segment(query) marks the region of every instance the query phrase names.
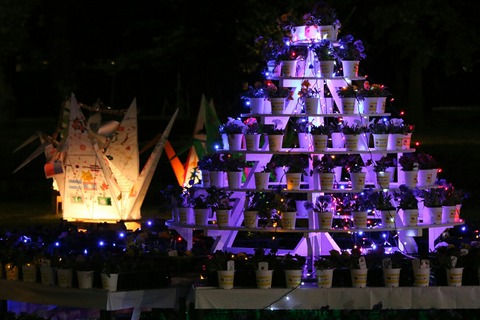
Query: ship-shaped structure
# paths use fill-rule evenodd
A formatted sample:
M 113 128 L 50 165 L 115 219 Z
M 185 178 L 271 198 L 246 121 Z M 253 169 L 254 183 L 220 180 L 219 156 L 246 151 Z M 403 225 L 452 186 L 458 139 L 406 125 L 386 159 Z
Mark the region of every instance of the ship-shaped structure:
M 136 221 L 141 219 L 141 208 L 165 144 L 178 112 L 174 113 L 162 135 L 155 145 L 151 154 L 141 170 L 139 157 L 137 112 L 136 99 L 125 112 L 121 121 L 112 121 L 102 124 L 102 117 L 101 112 L 95 112 L 87 119 L 84 115 L 73 93 L 69 101 L 64 105 L 65 125 L 59 140 L 41 134 L 42 145 L 38 150 L 43 152 L 46 157 L 45 172 L 47 178 L 52 178 L 54 186 L 61 196 L 63 219 L 69 221 L 96 222 L 103 222 Z M 29 157 L 16 171 L 22 167 L 39 153 L 38 151 Z

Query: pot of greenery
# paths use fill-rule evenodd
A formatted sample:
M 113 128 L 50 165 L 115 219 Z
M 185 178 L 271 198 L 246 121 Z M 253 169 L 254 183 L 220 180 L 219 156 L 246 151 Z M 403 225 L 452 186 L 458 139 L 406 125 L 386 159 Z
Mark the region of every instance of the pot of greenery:
M 117 254 L 110 252 L 103 254 L 102 258 L 103 260 L 101 272 L 101 278 L 102 288 L 107 290 L 111 292 L 117 291 L 119 276 L 121 272 L 123 254 Z
M 279 55 L 280 65 L 280 75 L 283 77 L 296 77 L 297 75 L 297 62 L 298 54 L 294 47 L 286 46 L 285 46 L 282 51 Z
M 448 182 L 444 179 L 440 179 L 437 184 L 441 187 L 439 189 L 441 201 L 442 209 L 442 223 L 453 223 L 459 215 L 457 207 L 457 204 L 461 202 L 461 198 L 460 200 L 459 197 L 462 193 L 457 191 L 452 184 Z
M 304 112 L 308 115 L 317 115 L 322 112 L 319 112 L 321 93 L 321 89 L 316 87 L 312 86 L 308 80 L 304 80 L 301 85 L 301 88 L 299 92 L 299 100 L 303 103 L 304 107 Z
M 275 114 L 280 115 L 285 113 L 287 105 L 287 102 L 293 100 L 293 96 L 294 92 L 293 88 L 289 87 L 277 87 L 274 83 L 270 82 L 267 87 L 268 100 L 271 106 L 271 111 L 270 109 L 271 114 Z
M 342 132 L 345 139 L 345 147 L 346 151 L 352 151 L 365 150 L 367 146 L 367 142 L 365 137 L 364 134 L 367 130 L 367 127 L 358 123 L 351 124 L 345 123 L 342 128 Z
M 224 153 L 223 157 L 225 164 L 225 171 L 227 176 L 228 186 L 231 189 L 237 189 L 241 188 L 243 173 L 245 167 L 249 166 L 250 162 L 245 161 L 244 155 L 236 153 Z
M 262 128 L 262 130 L 266 135 L 268 142 L 269 151 L 281 151 L 281 150 L 283 146 L 283 141 L 286 130 L 285 129 L 280 127 L 281 123 L 281 121 L 279 120 L 273 124 L 264 124 Z
M 321 2 L 317 2 L 310 12 L 304 15 L 304 20 L 307 25 L 313 25 L 317 26 L 319 35 L 317 38 L 323 39 L 327 39 L 332 41 L 336 41 L 340 26 L 340 23 L 337 17 L 337 14 L 335 9 L 331 7 L 331 5 L 323 1 L 319 1 Z
M 339 99 L 337 106 L 341 114 L 348 115 L 360 114 L 358 107 L 357 94 L 357 87 L 353 85 L 348 85 L 337 90 L 337 94 Z
M 404 226 L 416 226 L 418 223 L 419 216 L 418 201 L 416 196 L 414 190 L 405 185 L 401 184 L 398 189 L 394 191 L 394 198 L 396 205 L 397 210 L 401 216 Z
M 232 206 L 230 198 L 234 191 L 229 191 L 225 188 L 219 188 L 212 186 L 206 189 L 208 196 L 207 196 L 209 203 L 211 203 L 210 207 L 214 211 L 216 219 L 216 224 L 220 227 L 228 227 L 230 223 L 230 218 Z
M 420 187 L 431 186 L 435 184 L 437 179 L 438 164 L 436 160 L 432 155 L 425 153 L 417 153 L 418 169 L 418 186 Z
M 373 205 L 368 196 L 367 192 L 351 192 L 353 193 L 348 193 L 336 199 L 336 203 L 339 205 L 343 214 L 349 214 L 351 218 L 353 224 L 353 228 L 359 229 L 363 229 L 367 227 L 368 214 L 372 211 Z
M 360 190 L 364 189 L 366 180 L 366 176 L 365 165 L 361 156 L 357 154 L 353 154 L 345 158 L 345 162 L 344 166 L 347 172 L 349 173 L 350 177 L 351 186 L 352 190 Z
M 444 284 L 439 280 L 442 279 L 441 275 L 445 275 L 445 284 L 449 286 L 462 286 L 463 271 L 464 271 L 466 259 L 468 254 L 468 249 L 464 248 L 460 248 L 453 244 L 449 245 L 440 245 L 435 248 L 434 255 L 434 259 L 432 259 L 432 268 L 437 276 L 438 285 Z
M 319 62 L 319 76 L 323 78 L 331 78 L 334 74 L 334 65 L 335 59 L 333 43 L 328 39 L 322 39 L 321 41 L 311 46 L 311 49 L 315 54 Z
M 224 148 L 226 150 L 242 150 L 243 138 L 246 130 L 246 126 L 242 120 L 229 117 L 227 122 L 220 125 L 219 130 L 222 135 Z
M 313 207 L 313 211 L 315 212 L 317 219 L 317 227 L 320 229 L 332 229 L 333 211 L 333 207 L 332 207 L 334 199 L 330 194 L 324 194 L 318 196 L 315 200 Z
M 301 117 L 297 118 L 291 118 L 290 120 L 291 124 L 290 128 L 297 134 L 298 144 L 295 144 L 295 146 L 301 149 L 306 151 L 311 150 L 312 140 L 311 134 L 310 134 L 309 130 L 312 124 L 307 117 Z
M 359 63 L 362 60 L 366 58 L 365 49 L 362 41 L 358 39 L 357 40 L 351 35 L 346 35 L 341 37 L 338 42 L 339 46 L 335 49 L 336 58 L 340 60 L 342 64 L 343 76 L 350 78 L 354 78 L 358 77 Z
M 331 288 L 333 281 L 333 272 L 335 267 L 335 263 L 332 260 L 330 256 L 317 256 L 314 260 L 314 266 L 316 271 L 317 285 L 320 288 Z
M 294 154 L 288 156 L 287 165 L 288 169 L 286 173 L 287 186 L 287 190 L 300 189 L 302 179 L 302 175 L 308 176 L 307 168 L 309 167 L 310 157 L 308 154 Z
M 257 228 L 259 217 L 262 221 L 262 225 L 266 227 L 267 223 L 266 220 L 270 219 L 271 215 L 272 207 L 271 201 L 272 197 L 270 192 L 252 192 L 248 191 L 246 194 L 246 206 L 244 212 L 244 226 L 247 228 Z
M 295 198 L 292 194 L 284 193 L 279 189 L 275 191 L 275 208 L 277 213 L 280 217 L 280 221 L 282 229 L 288 229 L 292 230 L 296 228 L 296 221 L 297 211 Z
M 314 187 L 315 187 L 321 190 L 331 190 L 334 188 L 335 176 L 334 169 L 336 165 L 331 155 L 323 155 L 321 158 L 315 157 L 312 162 L 312 174 L 314 177 Z
M 322 152 L 327 150 L 328 142 L 329 137 L 330 137 L 333 130 L 332 126 L 328 124 L 320 124 L 316 126 L 312 126 L 310 132 L 312 136 L 314 152 Z
M 93 263 L 93 260 L 91 256 L 83 255 L 78 255 L 75 259 L 75 270 L 77 275 L 78 285 L 78 289 L 89 289 L 93 287 L 95 271 Z
M 208 255 L 206 265 L 206 269 L 208 273 L 209 284 L 214 285 L 216 284 L 222 289 L 232 289 L 234 285 L 235 267 L 235 255 L 229 252 L 217 250 L 212 254 Z M 217 280 L 217 283 L 216 282 L 211 280 Z
M 197 164 L 198 169 L 201 171 L 202 182 L 204 187 L 207 187 L 211 185 L 214 185 L 218 187 L 224 187 L 225 178 L 224 177 L 225 167 L 225 163 L 223 158 L 223 154 L 215 152 L 204 154 L 198 161 Z
M 374 119 L 369 123 L 368 127 L 368 131 L 369 131 L 373 138 L 373 147 L 377 150 L 387 150 L 388 140 L 388 125 L 383 120 L 379 119 Z
M 280 268 L 284 271 L 285 275 L 286 287 L 289 288 L 296 288 L 300 286 L 302 281 L 303 271 L 306 261 L 305 257 L 297 254 L 293 255 L 288 253 L 281 257 L 280 262 Z
M 207 191 L 199 188 L 192 187 L 193 197 L 193 201 L 192 201 L 194 212 L 194 219 L 195 225 L 201 226 L 205 226 L 209 224 L 209 221 L 212 217 L 212 212 L 211 208 L 213 204 L 212 198 Z M 213 186 L 215 188 L 219 188 L 214 186 Z
M 245 106 L 249 109 L 251 114 L 264 114 L 264 107 L 265 101 L 267 97 L 267 87 L 264 83 L 260 81 L 256 81 L 252 87 L 246 82 L 243 83 L 242 93 L 240 95 L 241 100 L 244 101 Z
M 392 201 L 393 197 L 388 190 L 381 190 L 383 191 L 371 192 L 369 196 L 370 200 L 373 204 L 375 210 L 375 214 L 381 218 L 383 228 L 396 228 L 396 221 L 397 211 Z
M 250 261 L 253 267 L 255 274 L 257 288 L 262 289 L 270 289 L 274 284 L 279 282 L 274 280 L 277 279 L 281 273 L 279 273 L 280 269 L 280 263 L 277 254 L 276 250 L 271 249 L 268 253 L 262 248 L 256 248 L 254 254 L 251 258 Z M 282 277 L 281 283 L 284 283 L 284 277 Z
M 358 90 L 359 107 L 360 113 L 365 114 L 375 114 L 377 109 L 378 100 L 378 96 L 376 95 L 375 91 L 371 90 L 370 82 L 368 81 L 364 81 L 363 86 L 363 87 Z
M 441 194 L 441 190 L 437 187 L 432 188 L 422 189 L 416 189 L 416 193 L 418 197 L 420 197 L 423 203 L 424 207 L 422 211 L 423 213 L 423 222 L 427 224 L 442 224 L 442 215 Z
M 389 168 L 394 168 L 394 161 L 391 155 L 384 155 L 379 160 L 375 160 L 367 161 L 367 167 L 369 164 L 373 164 L 373 171 L 375 175 L 375 183 L 377 188 L 384 189 L 389 189 L 390 185 L 391 178 L 392 172 Z
M 243 122 L 246 124 L 245 137 L 245 141 L 246 149 L 250 151 L 259 151 L 261 148 L 261 140 L 262 136 L 260 132 L 260 126 L 256 118 L 250 117 Z
M 418 161 L 417 157 L 415 153 L 406 153 L 399 157 L 398 163 L 399 163 L 401 169 L 398 174 L 399 174 L 398 180 L 400 184 L 403 184 L 411 188 L 415 188 L 418 183 Z

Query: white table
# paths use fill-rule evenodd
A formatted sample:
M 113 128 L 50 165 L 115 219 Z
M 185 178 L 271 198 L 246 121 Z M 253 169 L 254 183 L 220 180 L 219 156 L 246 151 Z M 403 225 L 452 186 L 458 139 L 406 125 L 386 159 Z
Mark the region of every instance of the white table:
M 317 310 L 327 306 L 331 309 L 345 309 L 370 310 L 381 301 L 383 309 L 480 309 L 480 286 L 466 286 L 458 287 L 436 286 L 434 287 L 401 287 L 395 288 L 377 287 L 355 288 L 333 288 L 325 289 L 314 287 L 300 287 L 295 290 L 279 288 L 266 289 L 246 288 L 235 288 L 228 290 L 211 287 L 200 287 L 192 288 L 189 297 L 196 309 L 283 309 L 294 309 Z
M 30 303 L 89 309 L 96 309 L 106 311 L 112 311 L 133 308 L 131 320 L 137 320 L 139 319 L 142 308 L 152 308 L 175 309 L 177 301 L 177 289 L 174 287 L 155 289 L 111 292 L 103 289 L 94 288 L 90 289 L 66 288 L 62 288 L 54 286 L 47 286 L 40 283 L 30 283 L 19 281 L 0 279 L 0 300 L 9 300 Z

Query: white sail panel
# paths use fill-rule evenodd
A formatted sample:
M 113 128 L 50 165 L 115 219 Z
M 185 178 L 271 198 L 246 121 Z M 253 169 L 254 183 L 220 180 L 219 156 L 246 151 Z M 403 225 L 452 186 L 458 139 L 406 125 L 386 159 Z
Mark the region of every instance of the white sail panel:
M 63 207 L 63 217 L 67 220 L 119 220 L 120 216 L 115 196 L 112 191 L 111 184 L 106 181 L 101 161 L 103 156 L 98 154 L 92 142 L 89 137 L 85 119 L 73 96 L 70 106 L 70 117 L 69 121 L 65 161 L 66 171 L 65 169 L 64 191 L 62 195 Z
M 118 171 L 124 177 L 133 184 L 137 180 L 139 173 L 139 160 L 138 137 L 137 112 L 136 100 L 133 100 L 128 110 L 117 129 L 114 136 L 105 151 L 105 155 Z

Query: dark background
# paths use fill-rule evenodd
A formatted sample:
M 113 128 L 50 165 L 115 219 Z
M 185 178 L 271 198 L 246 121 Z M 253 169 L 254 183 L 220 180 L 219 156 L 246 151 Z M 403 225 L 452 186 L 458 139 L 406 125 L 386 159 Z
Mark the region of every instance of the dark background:
M 38 145 L 32 144 L 13 155 L 12 151 L 36 131 L 52 133 L 56 126 L 58 113 L 64 100 L 73 92 L 80 103 L 91 105 L 98 101 L 113 109 L 126 109 L 135 97 L 139 108 L 140 132 L 140 146 L 145 145 L 164 128 L 170 116 L 178 106 L 181 110 L 170 138 L 175 148 L 180 150 L 190 143 L 198 108 L 203 94 L 214 104 L 221 122 L 242 112 L 239 96 L 242 80 L 251 82 L 262 79 L 263 59 L 254 46 L 254 40 L 261 35 L 276 35 L 276 19 L 285 12 L 304 13 L 317 1 L 250 0 L 238 1 L 177 0 L 121 2 L 116 1 L 0 0 L 0 117 L 3 151 L 0 201 L 43 201 L 49 197 L 51 181 L 44 178 L 41 156 L 17 173 L 11 173 Z M 480 68 L 478 15 L 480 2 L 475 0 L 446 0 L 362 1 L 345 0 L 332 2 L 342 24 L 340 35 L 351 34 L 365 43 L 368 58 L 360 63 L 360 73 L 367 75 L 372 82 L 386 84 L 395 97 L 393 108 L 406 112 L 406 120 L 416 125 L 414 139 L 422 142 L 418 149 L 436 155 L 444 170 L 444 176 L 459 186 L 473 191 L 475 200 L 477 187 L 478 135 L 474 120 L 478 112 L 476 77 Z M 157 204 L 159 189 L 175 181 L 167 160 L 163 155 L 147 198 L 148 203 Z

